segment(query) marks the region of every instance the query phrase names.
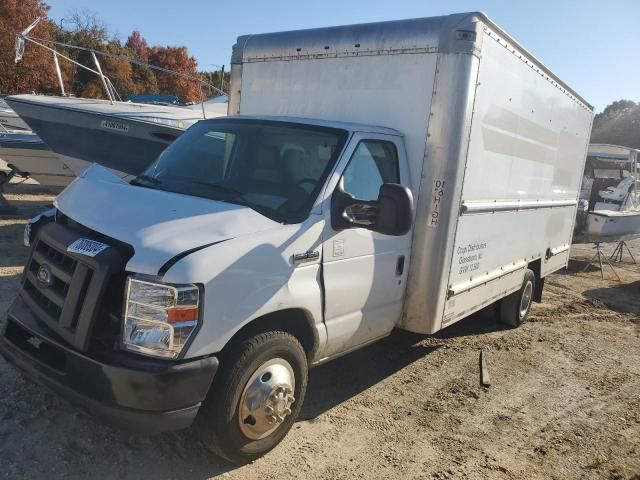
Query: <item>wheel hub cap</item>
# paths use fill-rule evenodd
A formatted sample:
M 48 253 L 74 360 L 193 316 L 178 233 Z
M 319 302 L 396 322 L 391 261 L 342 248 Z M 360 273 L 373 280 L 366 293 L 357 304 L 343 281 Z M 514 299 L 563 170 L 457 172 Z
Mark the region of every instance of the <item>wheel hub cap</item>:
M 532 283 L 528 282 L 525 287 L 524 291 L 522 295 L 520 306 L 520 318 L 523 318 L 527 313 L 529 309 L 532 297 L 533 287 Z
M 255 440 L 266 437 L 278 428 L 291 413 L 291 407 L 294 402 L 295 376 L 291 365 L 284 359 L 276 358 L 262 364 L 250 378 L 245 387 L 240 400 L 239 409 L 239 426 L 243 434 L 249 438 Z

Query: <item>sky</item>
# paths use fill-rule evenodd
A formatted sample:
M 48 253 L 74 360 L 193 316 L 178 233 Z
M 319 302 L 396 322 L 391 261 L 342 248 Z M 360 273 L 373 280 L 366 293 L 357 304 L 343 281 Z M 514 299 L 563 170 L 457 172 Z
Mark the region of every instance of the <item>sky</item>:
M 87 9 L 103 20 L 113 34 L 125 40 L 132 30 L 139 30 L 150 45 L 187 46 L 191 54 L 197 58 L 200 70 L 214 70 L 213 65 L 229 64 L 232 46 L 239 35 L 407 18 L 424 17 L 471 11 L 483 11 L 570 86 L 592 104 L 597 113 L 614 100 L 625 99 L 640 101 L 640 0 L 473 0 L 324 0 L 320 2 L 283 0 L 234 0 L 222 2 L 218 0 L 187 0 L 180 2 L 173 0 L 45 0 L 51 6 L 50 17 L 59 22 L 75 10 Z

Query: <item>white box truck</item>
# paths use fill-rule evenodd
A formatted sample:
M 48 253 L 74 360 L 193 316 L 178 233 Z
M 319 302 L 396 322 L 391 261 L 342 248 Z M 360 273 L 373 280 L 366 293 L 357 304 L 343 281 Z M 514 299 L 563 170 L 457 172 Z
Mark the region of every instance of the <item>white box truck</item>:
M 566 266 L 592 118 L 591 106 L 482 13 L 469 14 L 239 37 L 232 56 L 230 116 L 197 123 L 171 145 L 145 173 L 129 184 L 96 165 L 75 181 L 57 198 L 54 211 L 33 220 L 24 232 L 31 249 L 20 291 L 1 330 L 0 349 L 9 362 L 73 400 L 116 423 L 158 431 L 196 425 L 213 451 L 233 461 L 248 461 L 269 451 L 287 434 L 302 407 L 309 368 L 389 335 L 395 327 L 429 335 L 495 302 L 498 319 L 515 327 L 524 321 L 533 300 L 540 300 L 545 276 Z

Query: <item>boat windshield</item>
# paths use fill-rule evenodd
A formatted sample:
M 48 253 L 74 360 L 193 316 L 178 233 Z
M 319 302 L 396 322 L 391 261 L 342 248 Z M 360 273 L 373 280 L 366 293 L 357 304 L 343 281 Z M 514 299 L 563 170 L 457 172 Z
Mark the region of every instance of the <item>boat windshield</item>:
M 589 154 L 586 161 L 585 172 L 583 177 L 580 198 L 589 202 L 589 210 L 614 210 L 618 211 L 637 210 L 640 206 L 640 192 L 637 188 L 638 177 L 635 157 L 628 154 L 604 153 L 602 154 Z
M 198 122 L 171 144 L 143 174 L 131 182 L 135 185 L 245 205 L 274 220 L 283 223 L 299 223 L 307 217 L 348 136 L 345 130 L 310 125 L 268 120 L 230 119 L 216 119 Z

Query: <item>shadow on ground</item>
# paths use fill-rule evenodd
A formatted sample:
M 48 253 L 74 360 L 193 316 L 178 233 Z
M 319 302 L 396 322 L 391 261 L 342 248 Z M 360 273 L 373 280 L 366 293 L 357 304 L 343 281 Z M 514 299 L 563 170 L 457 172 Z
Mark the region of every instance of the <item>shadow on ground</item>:
M 495 320 L 492 307 L 489 307 L 431 336 L 420 335 L 398 330 L 387 338 L 329 363 L 315 368 L 311 372 L 306 401 L 301 413 L 300 420 L 308 420 L 314 418 L 341 403 L 357 395 L 423 357 L 440 348 L 439 344 L 424 344 L 424 339 L 442 340 L 455 337 L 474 336 L 509 329 Z
M 599 300 L 605 303 L 611 309 L 620 313 L 628 313 L 640 315 L 640 280 L 630 283 L 619 282 L 613 285 L 587 290 L 582 293 L 585 297 Z
M 513 328 L 501 323 L 496 320 L 495 305 L 491 305 L 466 318 L 438 332 L 434 337 L 444 339 L 458 337 L 483 335 L 491 332 L 509 330 Z
M 312 419 L 341 403 L 357 395 L 438 348 L 438 346 L 428 346 L 421 344 L 424 336 L 401 331 L 396 331 L 389 337 L 376 343 L 311 370 L 305 403 L 300 416 L 300 420 L 307 420 Z

